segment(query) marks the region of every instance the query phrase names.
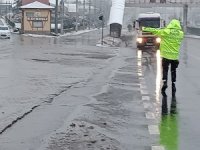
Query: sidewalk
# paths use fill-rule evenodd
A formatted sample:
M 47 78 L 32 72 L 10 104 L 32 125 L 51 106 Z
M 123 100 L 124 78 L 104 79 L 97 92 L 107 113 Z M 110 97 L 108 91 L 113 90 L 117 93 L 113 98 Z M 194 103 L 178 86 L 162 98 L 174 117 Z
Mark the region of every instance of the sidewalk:
M 200 39 L 200 36 L 188 34 L 184 36 L 187 38 L 189 38 Z

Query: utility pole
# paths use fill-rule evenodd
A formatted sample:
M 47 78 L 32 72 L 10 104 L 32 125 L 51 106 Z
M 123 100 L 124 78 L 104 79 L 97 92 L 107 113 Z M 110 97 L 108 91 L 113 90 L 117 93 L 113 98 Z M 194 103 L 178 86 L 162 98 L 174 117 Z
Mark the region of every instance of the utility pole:
M 97 10 L 96 4 L 97 6 L 96 1 L 97 0 L 94 0 L 94 6 L 93 4 L 94 8 L 94 14 L 95 22 L 97 21 L 96 17 L 97 19 L 97 12 L 96 8 Z
M 6 19 L 7 17 L 7 12 L 8 14 L 7 10 L 8 12 L 7 7 L 8 5 L 6 0 L 6 6 L 5 4 L 6 8 Z
M 84 7 L 83 12 L 84 10 L 83 15 L 83 26 L 85 30 L 85 17 L 86 19 L 85 14 L 85 9 L 86 11 L 85 6 L 85 0 L 83 2 L 83 9 Z
M 91 0 L 89 0 L 89 30 L 91 27 Z
M 186 4 L 184 4 L 183 13 L 183 27 L 185 34 L 187 31 L 187 23 L 188 17 L 187 19 L 188 15 L 188 5 Z
M 77 33 L 78 30 L 78 0 L 76 0 L 76 26 L 75 29 Z
M 102 13 L 102 0 L 100 0 L 100 13 Z
M 101 45 L 103 45 L 103 34 L 104 22 L 104 17 L 105 16 L 101 15 L 99 16 L 99 20 L 103 21 L 102 22 L 102 32 Z
M 104 16 L 102 19 L 102 38 L 101 45 L 103 45 L 103 36 L 104 32 L 103 34 L 104 24 Z
M 63 22 L 64 18 L 64 0 L 62 0 L 61 3 L 61 34 L 65 33 L 63 32 L 64 24 L 64 20 Z
M 58 0 L 56 0 L 55 13 L 55 33 L 58 34 Z

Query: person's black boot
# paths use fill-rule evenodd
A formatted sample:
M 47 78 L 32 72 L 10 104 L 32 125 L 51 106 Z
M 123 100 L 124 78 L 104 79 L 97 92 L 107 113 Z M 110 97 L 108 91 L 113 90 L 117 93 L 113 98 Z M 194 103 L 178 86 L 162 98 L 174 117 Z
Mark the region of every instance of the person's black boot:
M 161 91 L 161 92 L 163 96 L 167 96 L 165 92 L 168 86 L 167 85 L 167 81 L 164 81 L 163 84 Z
M 176 93 L 176 87 L 174 82 L 172 82 L 172 97 L 175 97 Z

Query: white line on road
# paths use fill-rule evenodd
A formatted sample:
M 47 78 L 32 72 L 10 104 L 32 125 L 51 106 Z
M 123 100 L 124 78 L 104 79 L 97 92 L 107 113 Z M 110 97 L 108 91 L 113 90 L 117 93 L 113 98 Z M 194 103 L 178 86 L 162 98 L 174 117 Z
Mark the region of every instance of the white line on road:
M 142 85 L 141 83 L 140 88 L 144 90 L 144 89 L 147 90 L 147 86 L 146 85 Z
M 160 134 L 158 125 L 149 125 L 148 128 L 150 134 L 153 135 L 159 135 Z
M 143 105 L 145 109 L 149 109 L 153 108 L 153 107 L 151 103 L 147 103 L 143 102 Z
M 150 97 L 148 96 L 142 96 L 142 101 L 149 101 L 150 99 Z
M 163 146 L 152 146 L 152 149 L 150 150 L 165 150 Z
M 146 112 L 148 113 L 145 113 L 147 119 L 155 119 L 155 117 L 154 113 L 150 112 Z
M 142 90 L 141 88 L 141 94 L 144 95 L 148 95 L 149 94 L 147 90 Z

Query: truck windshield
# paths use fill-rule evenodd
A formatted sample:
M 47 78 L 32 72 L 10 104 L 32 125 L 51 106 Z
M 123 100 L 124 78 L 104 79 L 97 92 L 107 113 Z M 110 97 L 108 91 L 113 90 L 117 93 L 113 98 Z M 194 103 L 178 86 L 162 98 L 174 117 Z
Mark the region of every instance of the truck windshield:
M 140 21 L 140 27 L 143 27 L 141 26 L 146 27 L 160 28 L 160 19 L 146 19 L 148 20 L 143 19 L 141 20 Z

